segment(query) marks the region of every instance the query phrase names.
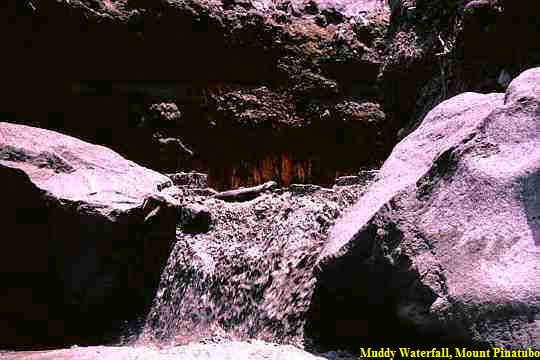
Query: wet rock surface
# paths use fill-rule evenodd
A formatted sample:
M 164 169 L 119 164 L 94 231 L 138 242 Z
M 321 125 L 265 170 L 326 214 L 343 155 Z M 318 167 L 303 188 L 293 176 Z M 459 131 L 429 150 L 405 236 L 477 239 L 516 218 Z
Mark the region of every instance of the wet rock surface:
M 76 347 L 62 350 L 16 353 L 0 352 L 3 359 L 10 360 L 62 360 L 75 359 L 100 360 L 104 359 L 125 360 L 137 359 L 142 360 L 162 359 L 211 360 L 299 360 L 322 360 L 326 359 L 339 360 L 353 360 L 358 358 L 343 352 L 333 352 L 318 354 L 314 354 L 303 351 L 293 346 L 251 341 L 253 342 L 232 342 L 225 344 L 194 344 L 187 346 L 182 346 L 166 348 L 150 346 L 124 347 Z
M 462 94 L 442 103 L 430 112 L 419 128 L 397 145 L 379 172 L 378 178 L 347 214 L 332 227 L 325 247 L 318 259 L 321 270 L 318 274 L 314 303 L 319 299 L 322 316 L 315 318 L 314 333 L 321 341 L 351 343 L 361 341 L 356 330 L 369 315 L 366 311 L 375 312 L 375 307 L 359 308 L 359 304 L 384 304 L 377 316 L 392 310 L 395 319 L 411 329 L 411 333 L 434 342 L 514 349 L 539 348 L 539 321 L 538 210 L 539 137 L 538 124 L 540 69 L 534 68 L 523 73 L 513 80 L 505 94 Z M 331 326 L 349 321 L 350 329 L 339 334 Z M 323 313 L 329 308 L 340 309 L 329 315 Z M 410 339 L 403 336 L 400 341 L 406 344 Z M 374 334 L 383 334 L 379 327 Z M 377 281 L 369 280 L 376 275 Z
M 192 231 L 178 226 L 176 242 L 161 280 L 160 288 L 146 322 L 140 341 L 158 341 L 174 345 L 198 341 L 226 340 L 255 338 L 268 341 L 295 344 L 303 348 L 309 341 L 304 338 L 304 327 L 314 284 L 313 271 L 317 257 L 325 242 L 327 230 L 344 209 L 353 203 L 363 191 L 361 186 L 335 187 L 331 189 L 311 185 L 298 185 L 283 189 L 268 188 L 247 200 L 239 202 L 227 202 L 216 196 L 209 197 L 184 194 L 179 198 L 182 208 L 204 208 L 211 219 L 209 228 Z

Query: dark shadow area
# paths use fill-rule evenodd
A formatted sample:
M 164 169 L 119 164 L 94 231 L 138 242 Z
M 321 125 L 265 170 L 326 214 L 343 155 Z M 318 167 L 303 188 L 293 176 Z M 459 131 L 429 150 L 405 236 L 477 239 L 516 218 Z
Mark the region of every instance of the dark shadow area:
M 382 348 L 396 350 L 401 347 L 416 350 L 430 350 L 434 348 L 446 348 L 465 347 L 470 350 L 480 350 L 490 348 L 484 344 L 477 344 L 467 341 L 467 335 L 459 328 L 459 324 L 440 324 L 437 320 L 429 318 L 428 311 L 436 296 L 430 289 L 421 283 L 418 274 L 409 270 L 410 260 L 403 255 L 396 263 L 391 263 L 374 249 L 373 244 L 375 237 L 376 227 L 371 225 L 360 236 L 354 251 L 336 261 L 323 266 L 323 270 L 318 273 L 318 279 L 305 328 L 305 336 L 313 342 L 314 351 L 323 352 L 340 349 L 360 355 L 360 348 L 378 350 Z M 410 306 L 418 316 L 410 316 L 421 320 L 415 324 L 398 315 L 398 310 L 404 306 Z M 398 353 L 395 358 L 401 358 Z
M 92 143 L 109 147 L 128 159 L 148 168 L 164 173 L 170 173 L 193 170 L 209 174 L 209 186 L 219 190 L 258 185 L 273 180 L 281 186 L 287 186 L 293 183 L 309 183 L 332 187 L 337 176 L 356 175 L 359 169 L 373 166 L 382 161 L 385 153 L 381 139 L 373 135 L 381 125 L 361 121 L 345 123 L 339 119 L 330 119 L 324 122 L 314 122 L 296 129 L 275 129 L 268 125 L 254 127 L 239 125 L 216 110 L 219 106 L 207 93 L 213 85 L 209 83 L 137 82 L 87 81 L 66 81 L 62 82 L 29 85 L 31 93 L 18 97 L 2 110 L 13 108 L 0 114 L 2 121 L 15 122 L 54 130 Z M 179 120 L 167 125 L 151 121 L 150 106 L 162 103 L 173 103 L 178 106 Z M 175 144 L 180 143 L 194 154 L 188 153 Z M 167 142 L 156 138 L 159 133 Z
M 533 236 L 535 246 L 540 246 L 540 171 L 535 173 L 532 173 L 521 179 L 521 192 L 520 196 L 523 200 L 528 224 Z
M 113 221 L 97 214 L 91 207 L 86 208 L 79 203 L 59 202 L 34 186 L 22 171 L 0 166 L 0 175 L 3 185 L 2 198 L 6 202 L 1 211 L 2 228 L 6 247 L 0 256 L 0 279 L 2 286 L 0 301 L 0 348 L 14 350 L 30 350 L 63 347 L 75 344 L 84 345 L 113 344 L 125 338 L 134 327 L 139 325 L 150 307 L 156 292 L 162 270 L 169 254 L 171 242 L 174 238 L 174 221 L 172 228 L 167 225 L 176 213 L 159 215 L 154 222 L 143 222 L 144 214 L 137 208 L 134 213 L 121 215 Z
M 38 4 L 11 0 L 0 11 L 0 34 L 18 34 L 2 36 L 5 46 L 7 75 L 3 82 L 7 92 L 0 100 L 1 120 L 18 122 L 63 132 L 90 142 L 109 147 L 141 165 L 166 173 L 184 170 L 195 170 L 209 173 L 209 184 L 219 190 L 255 185 L 274 179 L 283 187 L 293 183 L 333 184 L 335 176 L 355 174 L 361 167 L 372 165 L 384 159 L 393 145 L 393 137 L 376 131 L 367 124 L 345 124 L 330 118 L 321 120 L 322 114 L 343 99 L 355 98 L 358 102 L 377 99 L 380 93 L 375 87 L 378 64 L 331 60 L 321 66 L 330 79 L 317 75 L 313 59 L 305 59 L 299 47 L 308 38 L 294 37 L 284 28 L 267 23 L 264 16 L 248 13 L 237 18 L 226 14 L 216 15 L 199 3 L 151 2 L 144 1 L 115 4 L 126 17 L 99 16 L 99 9 L 87 10 L 88 2 L 46 2 Z M 265 116 L 283 101 L 293 109 L 279 113 L 280 119 L 289 115 L 302 123 L 298 131 L 275 131 L 267 128 L 245 129 L 235 125 L 221 126 L 215 98 L 224 95 L 237 95 L 234 90 L 246 90 L 246 97 L 252 96 L 251 89 L 265 87 L 269 96 L 255 99 L 263 108 L 235 109 L 234 117 L 259 111 Z M 180 121 L 165 132 L 165 138 L 178 139 L 194 152 L 193 156 L 184 158 L 178 149 L 167 149 L 152 139 L 158 129 L 140 126 L 149 105 L 162 102 L 175 102 L 182 114 Z

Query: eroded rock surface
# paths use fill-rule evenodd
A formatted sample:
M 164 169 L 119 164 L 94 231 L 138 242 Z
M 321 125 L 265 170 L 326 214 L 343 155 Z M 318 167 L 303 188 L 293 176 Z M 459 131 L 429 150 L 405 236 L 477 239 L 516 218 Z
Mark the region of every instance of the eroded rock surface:
M 328 241 L 318 260 L 320 267 L 314 301 L 321 316 L 313 318 L 313 334 L 321 341 L 352 343 L 360 340 L 355 330 L 368 318 L 368 335 L 381 335 L 380 316 L 390 312 L 397 322 L 409 327 L 414 334 L 448 343 L 500 347 L 508 349 L 540 348 L 539 204 L 540 144 L 539 112 L 540 106 L 540 67 L 523 73 L 513 80 L 505 94 L 462 94 L 444 102 L 431 111 L 419 128 L 397 145 L 379 173 L 378 178 L 347 214 L 331 228 Z M 349 323 L 350 329 L 336 334 L 332 326 Z M 378 312 L 371 304 L 384 304 Z M 408 338 L 402 336 L 401 341 L 406 344 Z
M 359 168 L 385 159 L 393 140 L 381 132 L 386 120 L 380 94 L 375 85 L 384 50 L 384 33 L 388 23 L 388 10 L 383 2 L 367 0 L 359 1 L 175 1 L 82 0 L 43 2 L 10 0 L 0 12 L 3 34 L 16 34 L 5 37 L 5 51 L 18 56 L 8 58 L 11 77 L 5 79 L 7 91 L 0 106 L 5 119 L 65 132 L 108 147 L 145 166 L 163 172 L 194 170 L 208 173 L 211 186 L 220 190 L 254 185 L 273 180 L 284 186 L 294 183 L 317 183 L 330 186 L 336 174 L 350 175 Z M 366 106 L 376 110 L 370 125 L 341 121 L 338 117 L 367 118 Z M 362 140 L 363 156 L 347 157 L 357 146 L 351 140 Z M 74 41 L 63 41 L 67 32 Z
M 0 12 L 5 53 L 18 55 L 7 57 L 6 94 L 0 99 L 3 118 L 63 131 L 112 148 L 125 156 L 155 170 L 170 172 L 193 169 L 207 173 L 212 187 L 222 190 L 242 186 L 251 186 L 273 180 L 285 187 L 292 183 L 316 183 L 330 186 L 336 176 L 351 175 L 360 167 L 378 165 L 387 157 L 395 143 L 413 130 L 436 104 L 465 91 L 485 92 L 500 91 L 523 70 L 540 63 L 540 46 L 533 39 L 538 38 L 538 3 L 507 0 L 443 1 L 435 0 L 347 1 L 259 0 L 173 1 L 80 0 L 45 2 L 9 0 Z M 159 112 L 170 126 L 164 130 L 146 126 Z M 338 120 L 344 116 L 348 119 L 369 118 L 379 120 L 364 127 Z M 369 104 L 371 116 L 356 112 Z M 67 32 L 77 42 L 64 39 Z
M 400 135 L 400 140 L 417 127 L 429 111 L 441 102 L 458 94 L 469 91 L 483 93 L 506 91 L 507 82 L 498 82 L 502 73 L 513 79 L 523 71 L 540 63 L 540 45 L 529 39 L 538 37 L 539 21 L 535 14 L 539 9 L 538 3 L 522 1 L 502 0 L 473 0 L 451 1 L 427 0 L 394 0 L 389 2 L 392 13 L 387 45 L 387 57 L 381 73 L 385 97 L 385 106 L 390 124 L 404 128 Z
M 11 348 L 39 347 L 75 343 L 102 343 L 111 341 L 120 334 L 125 321 L 143 316 L 153 298 L 160 272 L 169 253 L 177 222 L 176 200 L 164 194 L 159 194 L 157 187 L 169 178 L 124 159 L 109 149 L 48 130 L 2 122 L 0 126 L 0 167 L 3 205 L 1 215 L 5 246 L 0 256 L 2 289 L 0 317 L 1 346 Z

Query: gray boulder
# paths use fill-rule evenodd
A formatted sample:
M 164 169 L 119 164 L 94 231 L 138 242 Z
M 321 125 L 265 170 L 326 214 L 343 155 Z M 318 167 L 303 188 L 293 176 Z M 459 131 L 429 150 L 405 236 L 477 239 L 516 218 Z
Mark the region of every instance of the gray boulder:
M 0 177 L 2 185 L 0 192 L 3 202 L 0 212 L 4 244 L 0 256 L 0 278 L 4 291 L 0 299 L 0 317 L 1 347 L 21 348 L 79 343 L 108 342 L 122 333 L 125 320 L 131 320 L 143 315 L 151 300 L 161 271 L 175 236 L 177 209 L 175 200 L 163 193 L 159 194 L 156 187 L 170 180 L 166 177 L 137 165 L 105 147 L 93 145 L 52 131 L 1 122 L 0 127 Z
M 325 333 L 323 325 L 342 323 L 346 313 L 355 332 L 342 329 L 344 336 L 362 343 L 358 329 L 364 329 L 367 335 L 384 335 L 386 325 L 377 323 L 385 319 L 393 319 L 416 335 L 431 336 L 445 342 L 512 349 L 540 348 L 540 67 L 526 71 L 513 80 L 505 94 L 487 94 L 465 93 L 445 101 L 429 113 L 419 128 L 397 145 L 379 172 L 378 178 L 347 214 L 331 228 L 328 240 L 318 259 L 318 281 L 314 298 L 323 315 L 315 318 L 312 328 L 323 329 L 313 335 L 322 341 L 332 337 L 333 326 Z M 360 309 L 366 303 L 375 304 L 367 309 Z M 384 308 L 377 311 L 376 304 L 384 304 Z

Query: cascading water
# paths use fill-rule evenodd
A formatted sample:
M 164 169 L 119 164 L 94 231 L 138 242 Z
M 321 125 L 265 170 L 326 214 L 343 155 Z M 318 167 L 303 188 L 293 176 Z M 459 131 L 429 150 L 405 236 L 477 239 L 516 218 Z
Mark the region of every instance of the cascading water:
M 310 186 L 300 186 L 297 191 L 285 192 L 279 190 L 245 203 L 226 203 L 220 200 L 208 199 L 203 202 L 212 216 L 211 226 L 206 232 L 196 233 L 183 231 L 182 226 L 177 229 L 177 240 L 161 278 L 159 289 L 139 340 L 174 344 L 196 341 L 214 341 L 224 337 L 235 340 L 258 339 L 275 342 L 302 345 L 306 341 L 303 337 L 306 314 L 309 309 L 315 281 L 313 270 L 329 226 L 342 210 L 357 198 L 358 192 L 349 188 L 338 191 Z M 314 191 L 309 197 L 302 193 Z M 193 198 L 186 201 L 203 201 Z

